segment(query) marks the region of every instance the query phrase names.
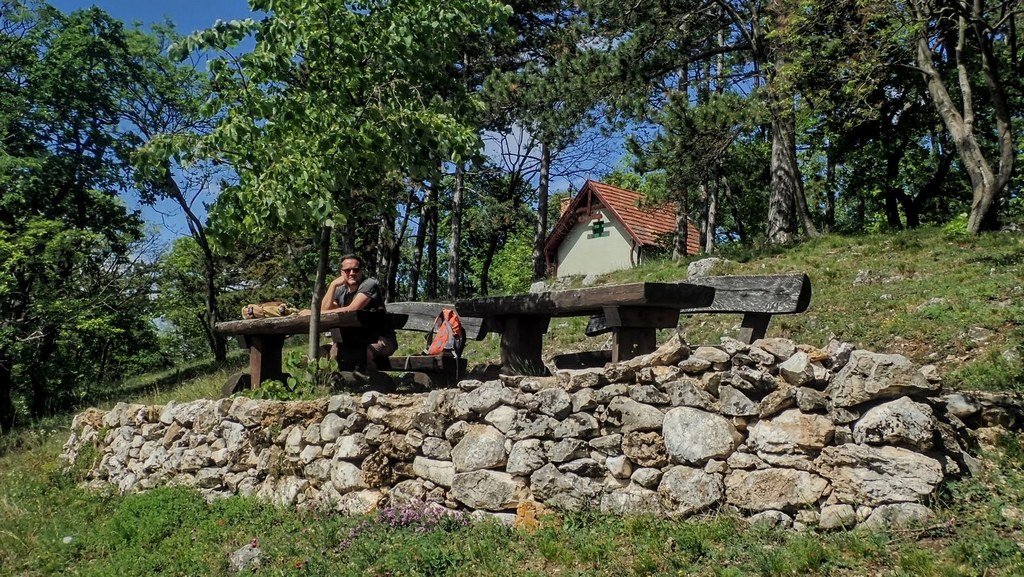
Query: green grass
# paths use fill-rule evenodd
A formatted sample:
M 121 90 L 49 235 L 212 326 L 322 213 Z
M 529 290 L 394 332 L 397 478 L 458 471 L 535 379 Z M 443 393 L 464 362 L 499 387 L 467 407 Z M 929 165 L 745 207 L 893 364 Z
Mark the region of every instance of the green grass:
M 856 575 L 946 576 L 1024 575 L 1024 436 L 1006 436 L 980 475 L 948 484 L 934 504 L 939 515 L 929 527 L 889 534 L 853 531 L 822 534 L 753 529 L 726 513 L 686 521 L 602 515 L 589 510 L 545 518 L 539 530 L 514 530 L 489 522 L 433 528 L 395 527 L 370 518 L 280 509 L 253 499 L 232 498 L 207 504 L 195 491 L 169 487 L 131 496 L 80 489 L 81 471 L 62 471 L 57 459 L 67 435 L 70 414 L 42 420 L 0 439 L 0 575 L 217 575 L 226 573 L 228 555 L 255 537 L 264 553 L 259 575 L 707 575 L 711 576 Z M 722 255 L 735 261 L 719 274 L 762 274 L 804 271 L 811 276 L 815 293 L 808 313 L 774 319 L 769 333 L 823 346 L 832 334 L 871 350 L 904 353 L 917 362 L 936 362 L 950 386 L 1021 391 L 1023 370 L 1013 354 L 1024 340 L 1024 240 L 1018 235 L 987 235 L 974 239 L 951 239 L 935 228 L 888 236 L 826 237 L 786 250 L 748 251 Z M 130 382 L 119 400 L 153 404 L 216 397 L 233 367 L 217 371 L 143 376 Z M 583 343 L 584 319 L 552 319 L 545 354 L 602 347 L 604 336 Z M 682 330 L 691 343 L 712 342 L 734 331 L 739 318 L 706 315 L 685 320 Z M 685 263 L 658 262 L 603 277 L 605 283 L 645 280 L 677 280 L 685 277 Z M 475 363 L 498 360 L 496 337 L 468 345 L 467 356 Z M 973 342 L 964 331 L 979 326 L 992 332 L 984 342 Z M 422 348 L 422 335 L 413 335 L 401 344 L 411 352 Z M 860 270 L 870 270 L 869 283 L 856 283 Z

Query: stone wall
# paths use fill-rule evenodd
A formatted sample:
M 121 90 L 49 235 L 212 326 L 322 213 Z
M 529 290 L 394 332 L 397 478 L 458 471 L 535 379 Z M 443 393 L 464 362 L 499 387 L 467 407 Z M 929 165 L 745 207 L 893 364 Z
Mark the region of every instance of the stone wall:
M 768 523 L 829 528 L 924 518 L 931 514 L 925 504 L 943 481 L 976 466 L 968 451 L 979 425 L 1014 426 L 1018 413 L 967 395 L 940 396 L 940 383 L 933 367 L 916 367 L 902 356 L 876 354 L 833 341 L 827 351 L 781 339 L 762 339 L 749 346 L 727 338 L 720 346 L 691 349 L 675 337 L 653 354 L 602 369 L 560 372 L 552 377 L 509 377 L 487 382 L 466 380 L 454 388 L 413 395 L 366 394 L 292 403 L 238 398 L 151 406 L 119 404 L 108 412 L 91 409 L 77 416 L 63 454 L 67 462 L 89 457 L 89 484 L 131 492 L 169 484 L 193 486 L 209 497 L 253 494 L 284 505 L 324 507 L 354 514 L 414 500 L 452 509 L 485 511 L 508 517 L 521 505 L 560 508 L 595 507 L 608 512 L 685 516 L 722 507 Z

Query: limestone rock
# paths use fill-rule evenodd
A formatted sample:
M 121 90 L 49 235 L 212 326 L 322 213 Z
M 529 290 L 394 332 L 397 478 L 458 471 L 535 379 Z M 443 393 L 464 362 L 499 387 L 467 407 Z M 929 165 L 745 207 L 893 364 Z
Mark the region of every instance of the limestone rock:
M 672 462 L 683 464 L 701 464 L 711 458 L 727 457 L 742 441 L 742 437 L 733 424 L 723 416 L 688 407 L 677 407 L 669 411 L 665 416 L 662 433 L 669 456 Z
M 472 472 L 457 473 L 454 477 L 451 490 L 452 497 L 470 508 L 496 511 L 514 509 L 524 488 L 509 473 L 489 470 L 477 470 Z
M 615 457 L 610 457 L 606 460 L 605 465 L 611 475 L 616 478 L 623 479 L 630 478 L 633 472 L 632 466 L 628 458 L 624 455 L 620 455 Z
M 572 414 L 567 417 L 555 427 L 552 433 L 554 438 L 564 438 L 568 437 L 581 438 L 591 438 L 599 432 L 599 422 L 590 414 L 581 412 Z
M 505 469 L 508 473 L 517 476 L 530 474 L 541 467 L 547 462 L 546 457 L 546 453 L 539 439 L 526 439 L 513 443 Z
M 783 385 L 776 390 L 764 397 L 759 404 L 759 417 L 763 419 L 771 417 L 786 409 L 793 407 L 796 403 L 796 388 L 788 385 Z
M 600 511 L 607 514 L 629 515 L 650 514 L 662 514 L 661 498 L 658 493 L 647 488 L 630 484 L 624 488 L 613 490 L 602 495 L 600 503 Z
M 815 378 L 814 368 L 807 353 L 800 351 L 795 353 L 784 362 L 779 365 L 779 374 L 789 383 L 794 386 L 803 386 L 813 382 Z
M 366 487 L 362 477 L 362 472 L 359 467 L 346 461 L 337 460 L 332 464 L 330 476 L 332 485 L 338 493 L 343 494 L 357 489 L 361 489 Z
M 782 338 L 763 338 L 755 341 L 751 344 L 752 349 L 758 348 L 769 353 L 779 361 L 783 362 L 787 360 L 796 353 L 796 347 L 792 340 Z
M 725 484 L 728 503 L 746 510 L 756 511 L 775 510 L 790 511 L 816 504 L 828 488 L 828 480 L 809 472 L 790 469 L 770 468 L 750 471 L 735 470 L 726 477 Z
M 602 491 L 601 485 L 594 480 L 569 473 L 563 473 L 550 463 L 535 471 L 530 477 L 530 488 L 535 498 L 543 501 L 550 506 L 572 509 L 597 505 Z
M 365 436 L 360 433 L 356 434 L 343 436 L 338 438 L 335 443 L 335 449 L 334 456 L 338 459 L 352 459 L 356 460 L 366 458 L 373 450 L 366 441 Z
M 415 457 L 412 464 L 413 472 L 416 476 L 430 481 L 438 485 L 451 488 L 456 471 L 453 462 L 428 459 L 423 457 Z
M 563 439 L 554 444 L 548 451 L 548 458 L 551 463 L 561 463 L 586 456 L 588 453 L 587 449 L 588 445 L 583 440 L 570 438 L 568 439 Z
M 827 400 L 823 393 L 809 387 L 798 387 L 796 390 L 796 405 L 802 411 L 810 413 L 824 411 L 827 409 Z
M 626 397 L 615 397 L 609 404 L 608 413 L 611 423 L 620 426 L 623 432 L 656 430 L 662 427 L 664 415 L 660 410 L 653 406 L 640 403 Z
M 786 453 L 795 451 L 806 452 L 819 451 L 831 441 L 835 430 L 833 423 L 826 416 L 804 413 L 795 409 L 790 409 L 770 419 L 760 420 L 749 429 L 747 443 L 752 450 L 773 453 Z
M 636 464 L 645 467 L 662 467 L 668 463 L 668 456 L 664 439 L 658 432 L 641 432 L 633 431 L 622 436 L 621 447 L 622 453 Z
M 452 450 L 452 456 L 456 471 L 460 473 L 474 470 L 501 467 L 507 462 L 507 454 L 505 450 L 505 436 L 495 428 L 488 425 L 474 425 L 469 427 L 468 431 L 462 439 Z
M 670 382 L 665 385 L 666 392 L 670 395 L 670 401 L 673 406 L 686 406 L 693 407 L 707 411 L 718 411 L 719 407 L 717 399 L 709 393 L 700 387 L 700 382 L 691 378 L 682 378 Z
M 450 443 L 446 440 L 438 437 L 427 437 L 422 441 L 421 450 L 423 456 L 434 459 L 450 460 L 452 447 Z
M 506 405 L 502 405 L 489 412 L 484 416 L 483 421 L 491 425 L 505 435 L 512 427 L 517 415 L 517 409 Z
M 248 571 L 256 573 L 260 566 L 260 560 L 262 553 L 261 549 L 257 546 L 257 539 L 254 538 L 250 543 L 243 546 L 229 555 L 229 572 L 233 574 Z
M 732 386 L 724 385 L 719 388 L 719 400 L 721 404 L 721 410 L 722 414 L 730 416 L 753 416 L 759 414 L 760 409 L 758 403 L 754 402 L 741 392 Z
M 834 407 L 852 407 L 871 400 L 892 398 L 907 395 L 933 395 L 940 390 L 942 384 L 929 379 L 926 373 L 919 369 L 902 355 L 872 353 L 864 350 L 854 350 L 848 363 L 835 377 L 826 390 L 826 394 Z
M 821 529 L 825 530 L 848 529 L 854 527 L 857 523 L 857 517 L 855 509 L 850 504 L 836 504 L 822 507 L 819 519 L 818 525 Z
M 629 388 L 629 397 L 635 401 L 645 404 L 654 405 L 664 405 L 670 403 L 670 396 L 662 392 L 652 385 L 637 385 Z
M 582 457 L 558 465 L 558 471 L 565 473 L 569 473 L 577 475 L 581 477 L 594 477 L 603 476 L 606 471 L 596 460 L 588 457 Z
M 841 502 L 874 506 L 897 502 L 914 502 L 932 494 L 943 477 L 941 464 L 934 459 L 906 449 L 894 447 L 873 447 L 855 444 L 846 444 L 823 449 L 816 463 L 819 470 L 824 477 L 830 480 L 833 486 L 833 495 Z
M 791 527 L 793 523 L 793 518 L 789 515 L 781 511 L 775 510 L 767 510 L 749 516 L 746 520 L 749 525 L 755 527 L 765 527 L 785 529 Z
M 722 476 L 718 474 L 709 474 L 701 469 L 682 466 L 675 466 L 670 469 L 662 476 L 657 492 L 664 497 L 666 511 L 682 516 L 688 516 L 706 509 L 720 502 L 724 496 Z
M 880 444 L 904 446 L 919 451 L 931 450 L 936 425 L 932 409 L 929 405 L 915 402 L 906 396 L 869 409 L 853 427 L 854 442 L 864 444 Z
M 644 488 L 653 489 L 657 488 L 662 476 L 662 471 L 659 469 L 647 467 L 635 469 L 630 478 L 632 482 Z
M 562 419 L 569 414 L 572 409 L 572 398 L 569 393 L 560 388 L 547 388 L 536 393 L 534 397 L 539 403 L 539 410 L 543 413 L 558 419 Z

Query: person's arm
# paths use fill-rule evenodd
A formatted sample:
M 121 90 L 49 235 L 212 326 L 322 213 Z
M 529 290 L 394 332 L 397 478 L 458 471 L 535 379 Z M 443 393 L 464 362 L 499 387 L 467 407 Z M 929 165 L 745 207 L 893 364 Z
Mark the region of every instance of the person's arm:
M 359 310 L 364 308 L 372 301 L 365 293 L 359 292 L 354 295 L 352 300 L 349 305 L 331 310 L 333 312 L 345 312 Z
M 338 277 L 330 283 L 321 302 L 321 311 L 331 311 L 339 307 L 334 298 L 334 296 L 337 286 L 343 282 L 342 278 Z

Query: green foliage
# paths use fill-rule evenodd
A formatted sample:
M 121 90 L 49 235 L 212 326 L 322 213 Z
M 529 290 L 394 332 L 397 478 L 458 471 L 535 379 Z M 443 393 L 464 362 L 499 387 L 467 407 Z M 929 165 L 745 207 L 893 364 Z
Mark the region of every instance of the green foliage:
M 0 429 L 8 429 L 14 421 L 72 406 L 93 393 L 97 384 L 163 365 L 167 361 L 158 351 L 148 294 L 153 272 L 142 257 L 144 237 L 140 215 L 128 210 L 118 194 L 132 182 L 131 150 L 137 141 L 137 126 L 126 111 L 148 90 L 139 73 L 148 64 L 138 51 L 138 35 L 96 8 L 63 15 L 44 5 L 6 2 L 0 8 L 0 33 L 5 50 L 0 51 L 0 89 L 6 95 L 0 102 L 0 278 Z
M 951 220 L 942 227 L 943 233 L 947 236 L 951 238 L 963 240 L 969 236 L 967 225 L 968 219 L 968 213 L 961 213 Z
M 289 375 L 285 383 L 275 380 L 263 381 L 259 387 L 244 391 L 242 395 L 250 398 L 279 400 L 284 401 L 313 399 L 330 393 L 338 371 L 338 362 L 323 356 L 310 363 L 300 351 L 294 350 L 284 355 L 282 362 L 284 372 Z

